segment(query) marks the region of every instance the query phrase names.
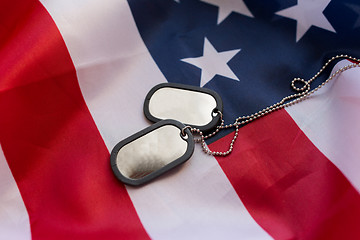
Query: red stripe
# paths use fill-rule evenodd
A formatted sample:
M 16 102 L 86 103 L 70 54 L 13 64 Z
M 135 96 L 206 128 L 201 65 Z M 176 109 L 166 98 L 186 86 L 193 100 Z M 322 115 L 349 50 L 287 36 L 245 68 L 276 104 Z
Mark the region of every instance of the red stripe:
M 360 239 L 360 196 L 338 169 L 316 148 L 298 127 L 284 109 L 271 114 L 240 129 L 238 139 L 234 147 L 234 152 L 228 157 L 217 157 L 218 161 L 247 209 L 256 221 L 272 236 L 277 239 Z M 209 146 L 214 150 L 226 148 L 232 136 L 231 134 Z
M 59 32 L 51 18 L 38 1 L 17 0 L 15 1 L 3 1 L 0 5 L 1 12 L 0 19 L 1 26 L 0 67 L 1 80 L 0 85 L 0 140 L 5 155 L 24 200 L 29 216 L 33 239 L 145 239 L 149 238 L 140 221 L 124 186 L 118 182 L 111 172 L 109 160 L 109 153 L 83 100 L 78 84 L 73 64 Z

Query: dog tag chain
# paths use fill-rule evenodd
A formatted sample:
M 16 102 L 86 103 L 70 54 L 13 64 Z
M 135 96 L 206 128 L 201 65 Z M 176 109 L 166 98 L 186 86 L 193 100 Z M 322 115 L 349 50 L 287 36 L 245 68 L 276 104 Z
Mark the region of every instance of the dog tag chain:
M 253 114 L 236 118 L 232 124 L 225 125 L 222 112 L 223 105 L 220 96 L 214 91 L 198 87 L 169 83 L 160 84 L 151 89 L 145 98 L 144 107 L 144 115 L 155 124 L 125 139 L 117 144 L 111 152 L 111 166 L 114 173 L 119 180 L 130 185 L 142 185 L 183 163 L 191 157 L 194 150 L 194 143 L 200 143 L 204 152 L 210 155 L 225 156 L 232 152 L 234 143 L 237 139 L 239 127 L 274 111 L 299 103 L 307 98 L 341 73 L 349 69 L 360 66 L 360 59 L 345 55 L 337 55 L 329 60 L 311 79 L 307 80 L 295 77 L 290 85 L 297 93 L 285 97 L 280 101 Z M 234 135 L 226 152 L 211 151 L 207 146 L 205 140 L 215 135 L 221 130 L 228 128 L 235 128 Z M 332 61 L 343 58 L 354 62 L 337 70 L 328 79 L 312 90 L 310 85 L 325 69 Z M 296 87 L 301 83 L 303 87 Z M 195 139 L 193 134 L 199 135 Z

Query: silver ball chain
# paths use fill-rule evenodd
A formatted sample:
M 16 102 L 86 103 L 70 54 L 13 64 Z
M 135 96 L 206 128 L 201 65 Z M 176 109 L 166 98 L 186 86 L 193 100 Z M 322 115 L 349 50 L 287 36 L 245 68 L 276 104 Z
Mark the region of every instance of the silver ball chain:
M 181 131 L 184 132 L 186 128 L 190 129 L 192 133 L 199 135 L 199 138 L 194 139 L 196 143 L 201 143 L 202 148 L 205 153 L 210 155 L 217 156 L 226 156 L 230 154 L 233 150 L 233 146 L 238 136 L 239 126 L 249 123 L 259 118 L 277 110 L 293 105 L 302 101 L 306 99 L 315 92 L 317 91 L 330 81 L 340 74 L 345 71 L 356 67 L 360 67 L 360 59 L 351 56 L 345 55 L 337 55 L 328 60 L 323 66 L 311 79 L 307 80 L 300 78 L 294 78 L 291 83 L 291 87 L 299 93 L 297 93 L 287 96 L 278 102 L 259 111 L 253 114 L 236 118 L 234 122 L 230 124 L 226 125 L 224 124 L 223 115 L 220 111 L 216 111 L 220 116 L 221 122 L 219 126 L 217 126 L 215 131 L 205 136 L 204 133 L 198 129 L 187 126 Z M 228 128 L 235 128 L 234 136 L 230 143 L 228 150 L 223 152 L 211 151 L 206 144 L 204 140 L 212 137 L 217 134 L 220 130 Z M 310 85 L 325 69 L 330 63 L 337 59 L 341 59 L 342 58 L 346 59 L 356 62 L 341 68 L 332 74 L 328 79 L 312 90 Z M 296 81 L 297 82 L 303 83 L 303 87 L 300 88 L 295 86 Z

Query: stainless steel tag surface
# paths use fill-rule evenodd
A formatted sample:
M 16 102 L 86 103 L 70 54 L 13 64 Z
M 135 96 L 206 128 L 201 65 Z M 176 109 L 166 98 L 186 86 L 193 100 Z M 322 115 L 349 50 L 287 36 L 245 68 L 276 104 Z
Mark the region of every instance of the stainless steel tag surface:
M 216 111 L 222 111 L 223 105 L 220 96 L 215 92 L 209 89 L 180 84 L 168 83 L 162 83 L 151 89 L 145 99 L 144 106 L 144 115 L 151 121 L 156 122 L 165 119 L 173 119 L 181 122 L 185 125 L 189 125 L 199 129 L 202 131 L 206 131 L 215 127 L 220 122 L 220 115 Z
M 114 173 L 118 179 L 127 184 L 132 185 L 141 185 L 155 178 L 189 159 L 193 153 L 194 149 L 194 140 L 190 130 L 186 127 L 184 137 L 181 132 L 185 127 L 182 123 L 174 120 L 163 120 L 125 139 L 117 144 L 113 149 L 111 153 L 111 166 Z

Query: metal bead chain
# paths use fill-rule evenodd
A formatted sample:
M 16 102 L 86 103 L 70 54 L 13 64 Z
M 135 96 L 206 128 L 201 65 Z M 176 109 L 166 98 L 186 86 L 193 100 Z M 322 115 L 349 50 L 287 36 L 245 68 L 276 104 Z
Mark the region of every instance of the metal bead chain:
M 207 135 L 204 135 L 203 132 L 198 129 L 187 126 L 181 131 L 184 132 L 186 128 L 190 128 L 191 132 L 196 134 L 200 137 L 194 139 L 196 143 L 201 143 L 202 148 L 205 153 L 210 155 L 217 156 L 227 156 L 232 152 L 234 144 L 238 136 L 239 126 L 249 123 L 274 111 L 293 105 L 302 101 L 306 99 L 315 92 L 317 91 L 330 81 L 343 72 L 352 68 L 360 67 L 360 59 L 355 58 L 351 56 L 345 55 L 337 55 L 328 60 L 322 67 L 313 77 L 306 81 L 305 79 L 299 78 L 294 78 L 291 83 L 291 87 L 299 93 L 297 93 L 287 96 L 278 102 L 259 111 L 250 115 L 244 116 L 239 117 L 235 119 L 234 123 L 226 125 L 224 124 L 223 115 L 220 111 L 216 111 L 220 116 L 221 121 L 220 125 L 216 127 L 215 131 Z M 206 144 L 204 140 L 212 137 L 217 134 L 220 130 L 229 128 L 235 128 L 234 135 L 230 143 L 227 151 L 221 152 L 215 151 L 211 151 Z M 332 74 L 328 79 L 312 90 L 310 85 L 327 67 L 330 63 L 337 59 L 342 59 L 342 58 L 354 61 L 355 63 L 350 64 L 341 68 Z M 297 82 L 303 83 L 303 87 L 299 88 L 294 84 Z

